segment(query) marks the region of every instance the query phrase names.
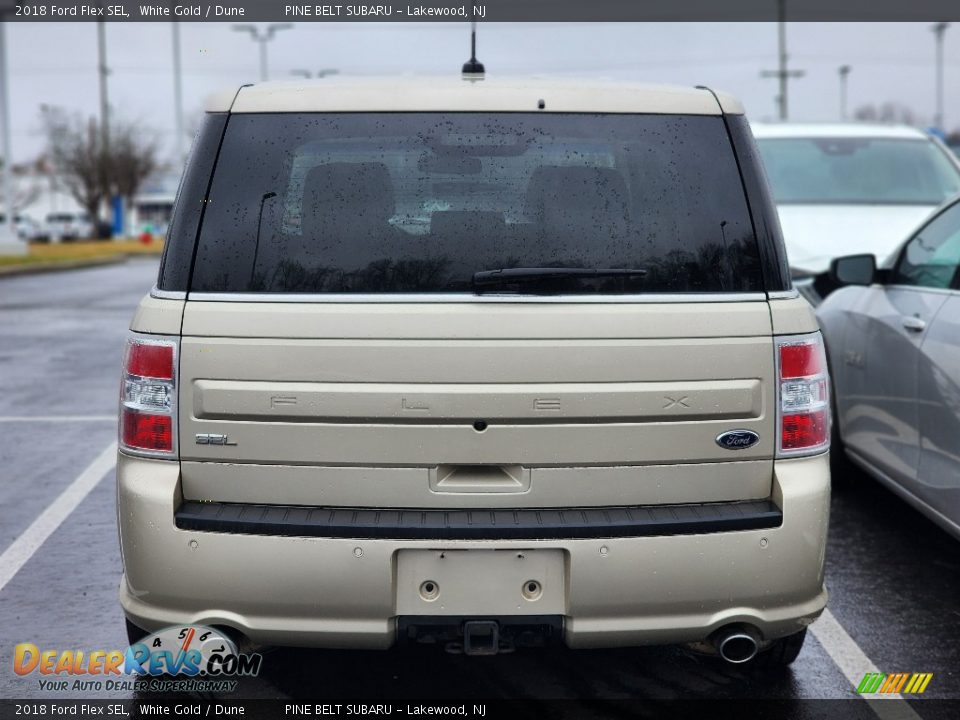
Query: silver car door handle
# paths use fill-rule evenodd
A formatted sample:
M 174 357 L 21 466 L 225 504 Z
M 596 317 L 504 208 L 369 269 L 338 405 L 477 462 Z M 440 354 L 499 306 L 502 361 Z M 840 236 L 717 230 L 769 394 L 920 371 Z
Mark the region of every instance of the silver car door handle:
M 922 332 L 926 327 L 926 322 L 922 319 L 916 316 L 906 316 L 902 318 L 902 324 L 905 329 L 915 332 Z

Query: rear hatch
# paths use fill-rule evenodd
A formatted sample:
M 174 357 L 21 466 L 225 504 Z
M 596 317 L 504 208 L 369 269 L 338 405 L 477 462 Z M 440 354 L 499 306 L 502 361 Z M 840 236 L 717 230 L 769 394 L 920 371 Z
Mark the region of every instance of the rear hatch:
M 769 496 L 773 452 L 773 353 L 767 302 L 604 305 L 466 303 L 409 305 L 238 303 L 188 301 L 181 346 L 180 442 L 185 497 L 198 500 L 321 505 L 424 507 L 479 503 L 504 506 L 621 505 L 736 500 Z M 716 436 L 731 429 L 751 429 L 762 438 L 754 447 L 733 451 L 718 445 Z M 198 437 L 226 435 L 225 444 L 198 444 Z M 484 494 L 467 502 L 461 493 Z
M 184 498 L 188 500 L 318 506 L 423 508 L 608 506 L 716 502 L 769 497 L 774 453 L 774 353 L 770 318 L 750 216 L 722 116 L 458 113 L 342 114 L 254 114 L 230 116 L 211 187 L 184 317 L 180 353 L 179 426 Z M 716 438 L 730 430 L 752 430 L 760 442 L 733 450 Z M 476 272 L 515 270 L 501 281 L 478 283 Z

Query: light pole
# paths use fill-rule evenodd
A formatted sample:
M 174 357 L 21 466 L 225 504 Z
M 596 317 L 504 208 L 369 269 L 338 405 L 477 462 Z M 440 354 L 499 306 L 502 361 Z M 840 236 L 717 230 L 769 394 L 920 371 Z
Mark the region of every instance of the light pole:
M 939 22 L 932 26 L 931 29 L 935 35 L 936 48 L 935 52 L 936 94 L 936 108 L 934 124 L 939 130 L 943 131 L 944 119 L 943 95 L 944 85 L 943 42 L 945 32 L 951 23 L 943 22 Z
M 11 118 L 9 98 L 6 47 L 6 24 L 3 20 L 4 9 L 0 9 L 0 113 L 2 125 L 2 146 L 0 150 L 3 162 L 1 191 L 3 196 L 2 210 L 4 215 L 4 222 L 0 224 L 0 254 L 22 254 L 26 252 L 26 245 L 18 240 L 16 233 L 14 193 L 12 170 L 11 137 Z
M 97 21 L 97 28 L 98 70 L 99 82 L 100 123 L 102 161 L 100 165 L 101 179 L 107 194 L 107 215 L 110 220 L 111 236 L 122 234 L 123 228 L 122 220 L 118 224 L 116 199 L 109 188 L 109 173 L 107 169 L 107 162 L 110 155 L 110 144 L 108 82 L 109 69 L 107 63 L 105 21 Z M 96 238 L 101 238 L 99 211 L 94 219 L 97 226 L 94 230 Z
M 786 0 L 778 0 L 778 71 L 761 71 L 761 78 L 777 78 L 779 82 L 779 93 L 776 99 L 779 111 L 779 119 L 785 122 L 788 118 L 788 80 L 792 78 L 802 78 L 806 72 L 802 70 L 788 70 L 788 57 L 786 47 Z
M 178 165 L 184 162 L 184 138 L 182 100 L 182 76 L 180 42 L 180 31 L 178 22 L 171 23 L 172 32 L 173 70 L 174 92 L 175 136 L 175 150 L 176 164 Z
M 238 24 L 231 26 L 234 31 L 249 33 L 252 39 L 260 44 L 260 77 L 261 81 L 266 81 L 268 77 L 267 50 L 267 43 L 274 38 L 275 34 L 280 31 L 290 29 L 294 26 L 290 23 L 270 23 L 262 34 L 256 26 L 248 24 Z
M 838 68 L 838 72 L 840 85 L 840 118 L 845 121 L 848 119 L 847 88 L 848 77 L 852 69 L 850 65 L 843 65 Z
M 109 118 L 108 79 L 109 70 L 107 64 L 106 48 L 105 21 L 97 21 L 98 57 L 99 92 L 101 133 L 103 153 L 107 154 L 109 147 Z

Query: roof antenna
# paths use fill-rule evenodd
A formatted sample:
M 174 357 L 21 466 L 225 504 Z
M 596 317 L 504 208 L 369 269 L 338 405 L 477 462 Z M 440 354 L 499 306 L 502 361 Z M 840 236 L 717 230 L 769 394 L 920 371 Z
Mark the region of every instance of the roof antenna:
M 471 3 L 471 57 L 462 67 L 462 73 L 465 79 L 476 80 L 483 79 L 485 70 L 483 64 L 478 61 L 476 57 L 476 22 L 474 18 L 474 7 Z

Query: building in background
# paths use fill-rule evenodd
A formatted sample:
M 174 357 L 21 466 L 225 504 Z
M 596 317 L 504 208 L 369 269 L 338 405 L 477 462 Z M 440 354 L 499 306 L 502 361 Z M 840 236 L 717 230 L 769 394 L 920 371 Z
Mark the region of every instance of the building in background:
M 57 234 L 46 226 L 58 216 L 73 215 L 80 216 L 85 215 L 85 210 L 72 196 L 63 179 L 50 169 L 47 163 L 38 161 L 30 164 L 18 165 L 13 168 L 17 215 L 33 229 L 26 235 L 27 239 L 57 239 Z M 127 210 L 124 231 L 120 234 L 127 237 L 139 236 L 146 232 L 155 236 L 164 236 L 168 227 L 179 180 L 179 172 L 165 165 L 144 182 L 141 190 L 135 197 L 131 207 Z M 103 218 L 109 218 L 111 214 L 104 209 Z
M 147 233 L 156 236 L 165 236 L 172 214 L 173 206 L 180 179 L 179 172 L 165 166 L 146 180 L 141 190 L 135 197 L 128 218 L 129 227 L 125 230 L 127 236 L 137 236 Z

